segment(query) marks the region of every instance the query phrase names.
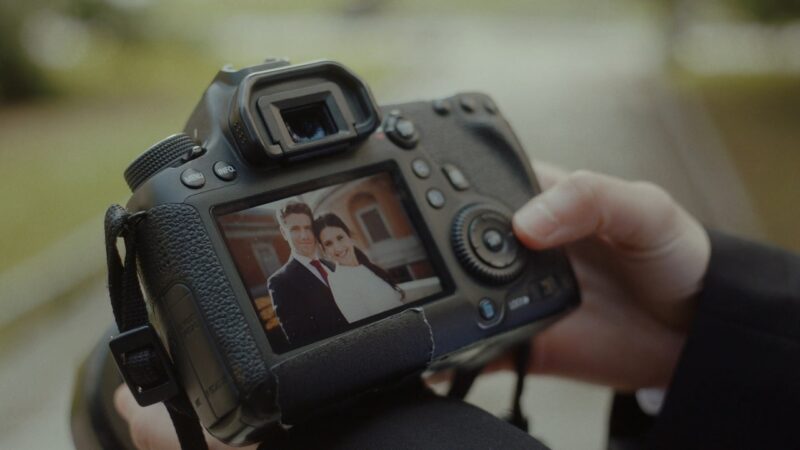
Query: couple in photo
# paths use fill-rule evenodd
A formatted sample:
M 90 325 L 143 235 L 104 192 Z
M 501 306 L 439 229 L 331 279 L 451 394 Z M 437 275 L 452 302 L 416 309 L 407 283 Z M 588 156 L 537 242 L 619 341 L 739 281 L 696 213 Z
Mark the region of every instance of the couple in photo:
M 281 234 L 291 247 L 291 255 L 287 262 L 268 279 L 268 288 L 272 299 L 273 307 L 286 337 L 292 347 L 310 343 L 344 330 L 348 324 L 402 305 L 404 294 L 383 269 L 374 264 L 355 244 L 348 227 L 336 214 L 328 213 L 314 219 L 311 208 L 304 203 L 289 203 L 276 212 Z

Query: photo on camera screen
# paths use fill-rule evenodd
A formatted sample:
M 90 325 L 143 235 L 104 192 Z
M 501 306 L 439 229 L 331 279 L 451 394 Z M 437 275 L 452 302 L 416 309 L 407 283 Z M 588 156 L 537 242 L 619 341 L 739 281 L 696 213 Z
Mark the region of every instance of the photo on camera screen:
M 241 210 L 218 215 L 217 220 L 229 250 L 256 309 L 273 350 L 280 353 L 338 334 L 384 314 L 441 293 L 442 284 L 421 238 L 408 214 L 400 191 L 389 172 L 381 172 Z

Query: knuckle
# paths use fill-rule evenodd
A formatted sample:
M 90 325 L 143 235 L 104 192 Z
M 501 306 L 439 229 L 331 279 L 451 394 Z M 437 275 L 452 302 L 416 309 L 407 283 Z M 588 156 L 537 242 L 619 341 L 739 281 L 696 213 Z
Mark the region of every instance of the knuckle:
M 675 230 L 680 221 L 682 214 L 682 210 L 674 199 L 670 193 L 657 184 L 647 181 L 640 181 L 633 183 L 634 186 L 643 197 L 647 198 L 648 204 L 651 205 L 653 213 L 653 221 L 659 224 L 665 230 Z
M 642 192 L 642 193 L 659 200 L 671 200 L 670 194 L 660 186 L 652 182 L 648 181 L 636 181 L 632 183 L 634 187 Z
M 577 194 L 578 204 L 579 208 L 592 208 L 596 206 L 597 200 L 602 193 L 603 180 L 601 175 L 587 170 L 579 170 L 574 172 L 567 178 L 566 182 Z

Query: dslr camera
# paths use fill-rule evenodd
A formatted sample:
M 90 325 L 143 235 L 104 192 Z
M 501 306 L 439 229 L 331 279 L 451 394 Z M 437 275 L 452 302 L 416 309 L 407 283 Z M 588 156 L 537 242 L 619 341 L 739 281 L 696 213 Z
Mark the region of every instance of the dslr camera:
M 378 106 L 368 86 L 345 66 L 328 60 L 295 65 L 283 60 L 269 60 L 264 64 L 239 70 L 222 69 L 208 87 L 182 132 L 155 144 L 128 167 L 124 176 L 133 193 L 125 209 L 136 218 L 127 230 L 133 243 L 147 310 L 147 326 L 124 332 L 111 341 L 112 352 L 139 403 L 161 402 L 177 389 L 185 392 L 203 427 L 220 440 L 235 445 L 258 441 L 276 427 L 291 427 L 369 392 L 385 389 L 427 370 L 481 365 L 579 304 L 578 286 L 563 250 L 528 251 L 513 237 L 511 214 L 541 190 L 520 143 L 492 100 L 484 94 L 465 93 L 437 100 Z M 169 376 L 152 386 L 137 382 L 124 362 L 139 348 L 156 349 Z

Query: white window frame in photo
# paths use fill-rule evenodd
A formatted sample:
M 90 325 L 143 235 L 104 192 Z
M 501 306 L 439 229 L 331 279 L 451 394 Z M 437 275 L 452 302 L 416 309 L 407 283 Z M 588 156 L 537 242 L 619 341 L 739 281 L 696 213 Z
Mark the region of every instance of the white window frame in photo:
M 367 226 L 362 218 L 362 214 L 363 214 L 372 210 L 377 210 L 379 216 L 386 230 L 389 237 L 385 240 L 395 239 L 389 223 L 379 204 L 377 202 L 370 205 L 356 210 L 355 215 L 361 229 L 371 245 L 377 242 L 383 242 L 381 241 L 375 241 L 371 235 Z

